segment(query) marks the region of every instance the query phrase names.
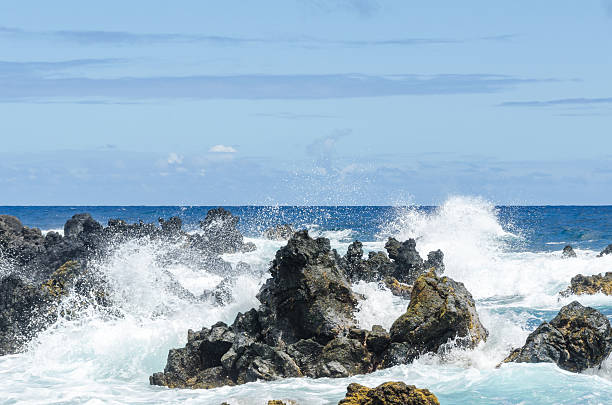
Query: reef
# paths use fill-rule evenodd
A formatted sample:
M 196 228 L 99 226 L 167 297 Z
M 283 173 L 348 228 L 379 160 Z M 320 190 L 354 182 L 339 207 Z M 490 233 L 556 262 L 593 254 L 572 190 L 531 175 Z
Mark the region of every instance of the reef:
M 565 258 L 573 258 L 577 257 L 577 255 L 574 250 L 572 246 L 568 245 L 566 246 L 565 246 L 562 252 L 562 257 Z
M 353 383 L 348 386 L 345 398 L 340 401 L 337 405 L 440 405 L 437 397 L 427 389 L 421 389 L 417 388 L 413 385 L 407 385 L 402 382 L 386 382 L 374 388 L 369 388 L 359 384 Z
M 438 278 L 433 270 L 416 278 L 407 313 L 397 321 L 390 333 L 380 326 L 375 326 L 370 330 L 359 329 L 354 314 L 359 299 L 352 290 L 346 267 L 351 258 L 351 251 L 343 258 L 339 257 L 326 238 L 311 239 L 307 231 L 299 231 L 277 252 L 270 269 L 271 276 L 261 288 L 257 296 L 262 305 L 243 314 L 239 313 L 232 325 L 220 322 L 196 332 L 189 330 L 186 347 L 170 350 L 164 371 L 150 376 L 150 384 L 172 387 L 207 388 L 288 377 L 346 377 L 409 362 L 422 353 L 438 350 L 441 345 L 457 339 L 464 341 L 471 347 L 488 336 L 478 319 L 472 297 L 462 285 L 446 277 Z M 409 322 L 420 322 L 424 324 L 419 336 L 413 335 L 406 329 Z M 418 341 L 419 337 L 425 338 L 434 344 Z M 399 245 L 411 249 L 415 247 L 409 243 Z M 424 318 L 434 316 L 436 320 Z M 423 307 L 431 310 L 415 309 Z
M 529 335 L 524 346 L 518 349 L 513 350 L 503 362 L 530 363 L 556 363 L 560 368 L 574 372 L 580 372 L 586 369 L 599 366 L 612 351 L 612 329 L 606 316 L 592 308 L 583 306 L 575 300 L 561 309 L 556 317 L 549 322 L 544 322 L 533 332 Z

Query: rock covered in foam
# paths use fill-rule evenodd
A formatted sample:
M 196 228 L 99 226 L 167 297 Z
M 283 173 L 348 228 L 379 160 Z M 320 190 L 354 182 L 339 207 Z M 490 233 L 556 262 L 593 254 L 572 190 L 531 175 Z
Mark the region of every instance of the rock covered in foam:
M 566 245 L 568 246 L 565 246 L 562 252 L 562 257 L 565 258 L 573 258 L 577 257 L 577 256 L 574 250 L 571 245 Z
M 402 382 L 386 382 L 374 388 L 369 388 L 359 384 L 353 383 L 348 386 L 345 398 L 340 401 L 337 405 L 440 405 L 437 397 L 427 389 L 421 389 L 417 388 L 413 385 L 407 385 Z
M 586 294 L 591 295 L 601 293 L 608 295 L 612 295 L 612 272 L 606 272 L 604 275 L 600 274 L 589 276 L 583 276 L 581 273 L 575 276 L 571 279 L 570 286 L 564 291 L 560 292 L 561 296 L 580 295 Z
M 611 244 L 602 250 L 598 256 L 598 257 L 602 257 L 606 255 L 612 254 L 612 244 Z
M 65 310 L 60 315 L 72 314 L 89 302 L 96 305 L 109 305 L 101 275 L 85 272 L 91 259 L 103 258 L 120 244 L 131 239 L 159 240 L 177 247 L 160 254 L 160 260 L 166 263 L 187 263 L 226 275 L 231 274 L 232 266 L 221 258 L 220 254 L 254 249 L 254 245 L 245 244 L 236 226 L 238 219 L 223 209 L 211 210 L 204 221 L 204 235 L 197 234 L 193 235 L 182 231 L 182 221 L 177 217 L 159 221 L 159 227 L 141 222 L 133 224 L 117 219 L 110 219 L 107 227 L 103 227 L 87 213 L 75 214 L 64 225 L 64 236 L 52 231 L 44 235 L 39 229 L 25 227 L 16 217 L 0 214 L 0 256 L 11 268 L 1 281 L 0 310 L 0 321 L 4 326 L 0 333 L 0 354 L 12 353 L 21 349 L 25 343 L 57 318 L 54 312 L 60 301 L 73 290 L 80 297 L 71 303 L 80 307 Z M 168 288 L 194 300 L 199 300 L 185 289 L 168 273 Z M 222 291 L 217 293 L 214 298 L 223 301 Z
M 528 336 L 525 345 L 521 348 L 515 350 L 502 362 L 531 363 L 539 363 L 543 362 L 556 363 L 560 368 L 574 372 L 579 372 L 599 365 L 612 351 L 612 329 L 606 316 L 592 308 L 583 306 L 575 300 L 561 309 L 555 318 L 549 322 L 544 322 L 533 332 Z
M 277 225 L 269 228 L 264 231 L 263 235 L 266 239 L 273 240 L 289 240 L 295 232 L 294 228 L 289 224 L 280 224 L 282 225 Z
M 260 307 L 238 315 L 231 327 L 220 322 L 199 332 L 189 332 L 187 346 L 170 351 L 164 372 L 154 374 L 150 379 L 151 384 L 179 387 L 206 388 L 287 377 L 348 377 L 407 362 L 429 348 L 416 341 L 392 341 L 392 336 L 380 326 L 374 326 L 371 331 L 358 328 L 354 315 L 357 302 L 339 257 L 325 238 L 312 239 L 305 230 L 294 234 L 285 246 L 278 251 L 270 269 L 271 276 L 262 287 L 257 296 L 261 303 Z M 429 320 L 427 337 L 443 343 L 457 336 L 465 338 L 464 329 L 481 338 L 486 337 L 486 332 L 478 320 L 471 297 L 461 284 L 445 278 L 441 282 L 432 270 L 428 277 L 441 284 L 435 291 L 413 296 L 414 301 L 427 305 L 438 305 L 432 309 L 443 321 L 436 323 Z M 450 287 L 457 289 L 456 293 L 448 291 Z M 447 300 L 446 306 L 438 301 Z M 354 243 L 357 252 L 360 245 Z
M 412 349 L 420 353 L 429 352 L 436 352 L 445 344 L 454 338 L 458 344 L 472 348 L 480 342 L 486 340 L 488 333 L 480 321 L 476 310 L 475 303 L 471 295 L 464 285 L 447 277 L 438 277 L 435 272 L 431 271 L 418 277 L 413 286 L 409 305 L 406 312 L 397 319 L 393 324 L 390 331 L 391 339 L 394 343 L 406 344 Z

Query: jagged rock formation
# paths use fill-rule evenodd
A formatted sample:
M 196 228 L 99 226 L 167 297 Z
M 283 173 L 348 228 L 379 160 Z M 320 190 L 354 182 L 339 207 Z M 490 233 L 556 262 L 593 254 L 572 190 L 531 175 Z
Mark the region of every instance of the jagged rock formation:
M 443 261 L 444 254 L 440 250 L 429 252 L 427 260 L 423 260 L 416 249 L 416 243 L 415 239 L 409 239 L 401 243 L 393 238 L 389 238 L 385 246 L 388 256 L 383 252 L 370 252 L 367 259 L 363 260 L 363 246 L 361 242 L 355 241 L 350 245 L 345 256 L 340 260 L 340 264 L 346 271 L 349 278 L 352 282 L 362 280 L 371 282 L 389 279 L 393 285 L 397 282 L 403 284 L 412 284 L 418 276 L 425 273 L 433 268 L 437 274 L 442 274 L 445 269 Z
M 610 244 L 600 252 L 600 254 L 596 257 L 602 257 L 606 255 L 612 254 L 612 244 Z
M 43 235 L 39 229 L 25 227 L 16 217 L 0 214 L 0 257 L 7 268 L 0 282 L 0 355 L 18 351 L 37 333 L 56 320 L 57 315 L 55 310 L 64 296 L 73 291 L 83 298 L 74 302 L 86 301 L 98 305 L 108 305 L 108 299 L 104 291 L 104 281 L 99 275 L 86 271 L 92 259 L 104 256 L 122 242 L 135 238 L 176 242 L 177 248 L 159 259 L 169 262 L 199 262 L 208 269 L 226 275 L 231 274 L 232 266 L 221 259 L 220 254 L 252 250 L 255 246 L 243 243 L 243 237 L 235 227 L 239 219 L 221 208 L 209 211 L 202 225 L 202 234 L 192 235 L 182 231 L 182 221 L 177 217 L 159 221 L 160 227 L 146 223 L 126 224 L 123 220 L 111 219 L 105 228 L 88 214 L 76 214 L 65 223 L 63 236 L 54 231 Z M 170 281 L 171 287 L 194 300 L 199 300 L 177 282 Z M 207 294 L 221 302 L 225 297 L 222 290 Z M 205 294 L 199 299 L 208 299 Z
M 556 317 L 549 322 L 544 322 L 533 332 L 529 335 L 524 346 L 518 349 L 513 350 L 503 362 L 532 363 L 548 362 L 557 364 L 560 368 L 574 372 L 579 372 L 589 368 L 599 366 L 612 351 L 612 329 L 606 316 L 592 308 L 583 306 L 575 300 L 561 309 Z
M 369 388 L 354 382 L 347 387 L 347 393 L 344 399 L 339 402 L 338 405 L 439 405 L 439 402 L 435 395 L 426 389 L 421 389 L 417 388 L 413 385 L 407 385 L 402 382 L 386 382 L 374 388 Z
M 77 262 L 69 260 L 52 274 L 48 280 L 38 285 L 33 285 L 23 280 L 20 276 L 13 274 L 3 278 L 0 282 L 0 355 L 10 354 L 21 350 L 27 342 L 48 325 L 56 320 L 58 316 L 58 308 L 62 299 L 72 290 L 81 297 L 80 304 L 84 306 L 86 302 L 104 306 L 108 304 L 101 281 L 96 279 L 95 275 L 87 275 L 86 270 Z M 72 314 L 65 310 L 60 313 L 66 317 Z M 79 305 L 79 300 L 75 300 L 75 305 Z
M 261 303 L 260 307 L 238 315 L 232 325 L 219 323 L 198 332 L 188 331 L 188 344 L 183 348 L 170 350 L 165 370 L 150 377 L 151 384 L 173 387 L 206 388 L 287 377 L 345 377 L 411 361 L 418 354 L 437 347 L 424 346 L 418 339 L 404 338 L 406 331 L 399 325 L 394 336 L 379 326 L 374 326 L 371 331 L 358 328 L 354 315 L 357 302 L 343 267 L 338 264 L 348 258 L 340 259 L 326 238 L 312 239 L 305 230 L 294 234 L 285 247 L 278 251 L 270 269 L 271 277 L 262 287 L 257 297 Z M 471 297 L 462 285 L 446 278 L 438 279 L 433 270 L 428 275 L 419 277 L 411 300 L 434 307 L 430 312 L 422 311 L 416 315 L 428 316 L 435 313 L 439 321 L 426 320 L 422 335 L 441 344 L 457 336 L 465 339 L 468 332 L 473 334 L 471 345 L 486 337 L 486 332 L 478 320 Z
M 561 295 L 566 297 L 572 295 L 581 295 L 586 294 L 590 295 L 600 293 L 607 295 L 612 295 L 612 272 L 606 272 L 603 276 L 600 274 L 589 276 L 585 276 L 578 274 L 571 279 L 570 286 L 564 291 L 560 292 Z
M 451 340 L 456 339 L 457 344 L 472 348 L 482 341 L 486 340 L 488 332 L 481 323 L 477 314 L 474 300 L 463 284 L 446 277 L 438 278 L 435 272 L 431 271 L 417 279 L 413 287 L 410 301 L 407 311 L 394 322 L 390 330 L 391 341 L 395 344 L 387 357 L 387 361 L 395 363 L 397 359 L 401 360 L 402 355 L 407 355 L 407 360 L 421 353 L 430 352 L 438 352 L 440 348 Z
M 565 258 L 573 258 L 577 257 L 577 256 L 571 245 L 566 245 L 568 246 L 565 246 L 562 252 L 562 257 Z
M 263 235 L 266 239 L 275 240 L 289 240 L 295 232 L 292 226 L 288 224 L 280 224 L 282 225 L 277 225 L 267 229 L 264 231 Z

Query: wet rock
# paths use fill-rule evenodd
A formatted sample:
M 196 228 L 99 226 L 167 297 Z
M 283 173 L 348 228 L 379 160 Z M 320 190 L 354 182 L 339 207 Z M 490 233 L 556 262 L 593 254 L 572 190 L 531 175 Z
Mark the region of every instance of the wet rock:
M 424 264 L 424 269 L 428 271 L 433 269 L 437 275 L 443 274 L 445 270 L 445 266 L 443 261 L 444 255 L 442 251 L 438 249 L 439 250 L 433 251 L 428 253 L 428 257 Z
M 573 258 L 577 257 L 576 253 L 575 252 L 572 247 L 573 246 L 568 245 L 566 246 L 565 246 L 562 252 L 562 257 L 565 258 Z
M 597 367 L 612 351 L 612 329 L 606 316 L 592 308 L 583 306 L 575 300 L 561 309 L 556 317 L 549 322 L 544 322 L 533 332 L 529 335 L 524 346 L 513 351 L 503 362 L 532 363 L 548 362 L 557 364 L 560 368 L 574 372 L 579 372 L 588 368 Z
M 372 371 L 371 355 L 360 341 L 356 339 L 351 339 L 344 337 L 339 337 L 330 341 L 323 349 L 317 368 L 317 377 L 346 377 L 357 374 L 364 374 Z
M 380 359 L 377 366 L 377 369 L 384 369 L 403 364 L 409 364 L 421 354 L 415 347 L 408 343 L 403 343 L 391 342 L 385 350 L 379 355 Z
M 101 285 L 84 279 L 84 270 L 79 263 L 72 261 L 66 263 L 54 272 L 49 279 L 39 285 L 33 284 L 14 274 L 6 276 L 0 281 L 0 356 L 21 351 L 26 343 L 56 320 L 59 314 L 64 316 L 71 315 L 65 308 L 58 312 L 58 306 L 62 298 L 66 296 L 72 290 L 80 294 L 81 300 L 74 299 L 72 312 L 78 310 L 78 305 L 85 305 L 90 302 L 105 305 L 107 302 Z
M 96 221 L 92 218 L 90 214 L 86 213 L 76 214 L 64 224 L 64 237 L 76 237 L 84 233 L 88 234 L 99 233 L 103 230 L 102 226 Z
M 374 325 L 371 332 L 368 333 L 366 340 L 366 345 L 369 351 L 376 355 L 379 355 L 385 351 L 391 342 L 389 333 L 380 325 Z
M 446 277 L 439 278 L 434 271 L 418 277 L 414 284 L 409 305 L 407 311 L 394 322 L 390 330 L 391 340 L 397 343 L 406 343 L 419 352 L 437 352 L 440 347 L 451 340 L 456 338 L 456 343 L 462 346 L 473 347 L 487 338 L 488 332 L 480 322 L 472 296 L 463 284 Z
M 200 222 L 201 234 L 193 235 L 194 243 L 200 247 L 218 254 L 229 253 L 234 253 L 242 251 L 252 251 L 254 244 L 244 244 L 243 235 L 238 231 L 237 226 L 239 218 L 223 208 L 217 208 L 209 210 L 204 220 Z
M 388 277 L 384 279 L 384 285 L 391 291 L 393 295 L 408 299 L 410 298 L 413 286 L 401 283 L 396 279 L 392 277 Z
M 287 240 L 291 238 L 295 231 L 291 225 L 287 224 L 280 224 L 282 225 L 277 225 L 267 229 L 264 232 L 264 238 L 271 240 Z
M 356 325 L 353 314 L 358 303 L 344 272 L 337 264 L 328 239 L 324 238 L 311 239 L 307 231 L 301 231 L 294 234 L 286 246 L 278 251 L 270 269 L 272 277 L 265 283 L 258 295 L 258 299 L 268 307 L 265 311 L 268 341 L 275 346 L 281 339 L 288 343 L 293 343 L 301 339 L 313 338 L 321 343 L 325 343 L 336 336 L 343 330 L 348 330 Z
M 586 294 L 590 295 L 600 293 L 607 295 L 612 295 L 612 272 L 606 272 L 604 275 L 598 274 L 590 276 L 585 276 L 578 274 L 571 279 L 570 286 L 564 291 L 560 292 L 561 295 L 566 297 L 572 295 L 581 295 Z
M 612 243 L 605 248 L 600 253 L 597 257 L 602 257 L 606 255 L 612 254 Z
M 434 394 L 426 389 L 419 389 L 412 385 L 407 385 L 402 382 L 387 382 L 375 388 L 369 388 L 354 382 L 347 387 L 347 393 L 344 399 L 339 402 L 338 405 L 439 405 L 439 402 Z

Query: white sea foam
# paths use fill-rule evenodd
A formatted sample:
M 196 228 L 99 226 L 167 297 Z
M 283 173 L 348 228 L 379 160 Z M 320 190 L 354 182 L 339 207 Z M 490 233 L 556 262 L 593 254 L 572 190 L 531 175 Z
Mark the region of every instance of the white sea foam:
M 612 307 L 612 297 L 601 295 L 561 298 L 558 294 L 576 273 L 593 274 L 612 270 L 612 256 L 597 258 L 596 252 L 576 249 L 578 258 L 564 260 L 559 252 L 518 252 L 508 247 L 521 240 L 521 232 L 499 222 L 494 205 L 478 198 L 454 197 L 429 214 L 414 209 L 398 208 L 396 217 L 381 230 L 379 241 L 364 243 L 364 250 L 382 250 L 387 235 L 403 240 L 413 236 L 423 257 L 431 250 L 442 249 L 445 255 L 446 275 L 464 283 L 476 300 L 481 320 L 490 332 L 488 340 L 473 350 L 451 348 L 444 356 L 424 355 L 412 364 L 345 379 L 289 379 L 273 382 L 260 382 L 211 390 L 173 390 L 148 385 L 148 376 L 164 368 L 168 349 L 185 345 L 187 330 L 208 326 L 220 320 L 231 324 L 237 313 L 260 305 L 255 296 L 267 276 L 267 269 L 277 250 L 284 242 L 248 238 L 259 247 L 253 252 L 223 256 L 230 263 L 247 262 L 253 270 L 238 275 L 232 285 L 234 301 L 224 307 L 186 297 L 173 287 L 174 281 L 195 295 L 221 282 L 221 277 L 195 265 L 166 264 L 161 258 L 167 250 L 177 248 L 145 240 L 129 242 L 118 247 L 113 254 L 94 267 L 108 280 L 116 307 L 111 314 L 92 307 L 70 320 L 62 319 L 39 336 L 25 353 L 0 358 L 0 403 L 177 404 L 265 404 L 268 399 L 293 399 L 302 404 L 334 404 L 343 397 L 348 383 L 357 382 L 371 386 L 393 379 L 431 389 L 444 404 L 537 403 L 604 404 L 612 397 L 612 359 L 606 360 L 601 368 L 580 374 L 566 372 L 550 364 L 506 364 L 499 368 L 495 367 L 513 347 L 522 345 L 530 330 L 542 320 L 551 318 L 560 307 L 575 299 L 584 304 L 608 309 Z M 356 313 L 360 326 L 367 329 L 378 323 L 388 328 L 409 304 L 375 283 L 359 282 L 353 288 L 365 296 Z M 343 253 L 355 234 L 350 230 L 325 231 L 313 226 L 310 234 L 329 237 L 333 247 Z

